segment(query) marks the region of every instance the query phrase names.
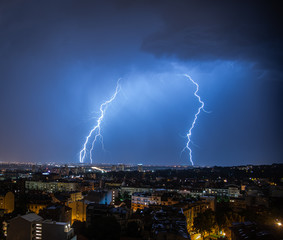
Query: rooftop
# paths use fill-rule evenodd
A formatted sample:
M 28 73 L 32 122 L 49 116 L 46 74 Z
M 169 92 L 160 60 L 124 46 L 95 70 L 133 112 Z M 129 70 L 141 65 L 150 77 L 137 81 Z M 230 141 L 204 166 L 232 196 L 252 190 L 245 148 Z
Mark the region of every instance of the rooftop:
M 31 214 L 24 215 L 20 217 L 30 222 L 39 221 L 43 220 L 43 218 L 38 215 L 34 213 L 29 213 Z

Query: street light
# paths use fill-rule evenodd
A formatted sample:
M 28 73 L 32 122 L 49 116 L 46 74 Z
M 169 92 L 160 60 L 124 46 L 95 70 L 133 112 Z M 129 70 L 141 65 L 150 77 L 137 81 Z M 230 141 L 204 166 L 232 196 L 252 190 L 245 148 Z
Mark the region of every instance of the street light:
M 282 225 L 281 221 L 278 220 L 280 219 L 276 219 L 276 223 L 280 228 Z

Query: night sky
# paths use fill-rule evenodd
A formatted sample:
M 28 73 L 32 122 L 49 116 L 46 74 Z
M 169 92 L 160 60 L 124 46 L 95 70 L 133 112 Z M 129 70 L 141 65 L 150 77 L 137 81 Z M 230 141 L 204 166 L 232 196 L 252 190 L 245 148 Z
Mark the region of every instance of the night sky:
M 187 141 L 185 137 L 200 104 L 194 95 L 195 87 L 183 74 L 189 74 L 200 86 L 199 94 L 205 103 L 205 108 L 209 113 L 201 112 L 192 134 L 193 158 L 195 165 L 204 166 L 283 163 L 283 85 L 282 10 L 278 3 L 267 1 L 145 1 L 52 1 L 0 0 L 0 161 L 78 163 L 80 152 L 86 137 L 98 118 L 100 105 L 114 93 L 119 77 L 122 89 L 115 100 L 108 108 L 101 126 L 106 152 L 102 150 L 100 142 L 95 145 L 94 163 L 138 163 L 158 165 L 190 165 L 188 151 L 179 156 Z

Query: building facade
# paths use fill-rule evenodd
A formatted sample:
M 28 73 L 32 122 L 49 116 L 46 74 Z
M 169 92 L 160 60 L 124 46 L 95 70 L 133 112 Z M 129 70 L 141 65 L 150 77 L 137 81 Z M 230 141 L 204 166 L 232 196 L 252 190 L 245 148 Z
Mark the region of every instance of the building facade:
M 4 209 L 3 210 L 5 214 L 12 213 L 14 210 L 14 195 L 13 193 L 9 191 L 10 192 L 3 192 L 1 193 L 0 191 L 0 209 Z
M 75 201 L 70 203 L 69 206 L 72 210 L 72 224 L 74 221 L 78 221 L 85 222 L 86 220 L 86 211 L 88 203 L 88 201 L 81 200 L 79 201 Z
M 6 230 L 5 234 L 7 240 L 51 240 L 49 239 L 56 240 L 77 240 L 76 236 L 74 235 L 74 231 L 71 227 L 69 223 L 63 222 L 57 222 L 49 220 L 45 220 L 41 217 L 33 213 L 31 213 L 26 215 L 17 217 L 10 220 L 6 225 Z
M 70 192 L 77 191 L 79 188 L 78 183 L 70 182 L 51 182 L 33 181 L 26 181 L 25 184 L 26 189 L 31 190 L 38 190 L 47 192 L 51 193 L 56 192 Z

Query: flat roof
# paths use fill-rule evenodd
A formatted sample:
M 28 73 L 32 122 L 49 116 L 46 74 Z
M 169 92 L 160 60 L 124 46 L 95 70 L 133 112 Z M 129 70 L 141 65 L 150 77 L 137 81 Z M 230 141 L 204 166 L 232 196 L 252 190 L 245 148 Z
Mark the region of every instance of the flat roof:
M 38 215 L 34 213 L 29 213 L 31 214 L 28 214 L 20 217 L 26 220 L 31 222 L 36 221 L 40 221 L 44 219 Z

